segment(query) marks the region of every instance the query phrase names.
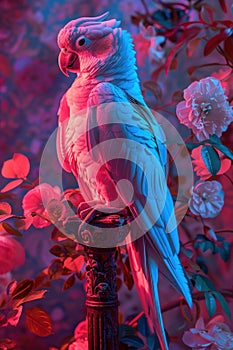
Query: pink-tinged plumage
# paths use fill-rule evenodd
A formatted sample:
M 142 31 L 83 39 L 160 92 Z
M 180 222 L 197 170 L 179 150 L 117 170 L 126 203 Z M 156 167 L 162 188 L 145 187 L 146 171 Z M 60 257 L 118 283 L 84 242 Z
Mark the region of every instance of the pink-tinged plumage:
M 161 313 L 157 287 L 159 270 L 167 279 L 186 299 L 190 307 L 192 302 L 189 286 L 178 257 L 179 249 L 179 239 L 175 223 L 172 199 L 166 183 L 166 150 L 163 144 L 164 136 L 154 117 L 146 106 L 142 96 L 136 72 L 134 52 L 130 35 L 119 27 L 120 23 L 115 20 L 106 21 L 107 14 L 94 18 L 83 18 L 69 22 L 58 34 L 58 44 L 61 50 L 59 62 L 61 70 L 66 74 L 70 71 L 77 73 L 77 78 L 62 99 L 59 111 L 59 124 L 57 140 L 57 151 L 60 162 L 64 169 L 73 173 L 77 180 L 82 194 L 86 202 L 97 203 L 96 208 L 103 208 L 107 209 L 128 207 L 135 220 L 131 223 L 131 237 L 139 234 L 139 239 L 131 241 L 127 245 L 132 271 L 140 298 L 151 329 L 157 333 L 163 350 L 168 349 Z M 141 231 L 147 233 L 140 235 Z

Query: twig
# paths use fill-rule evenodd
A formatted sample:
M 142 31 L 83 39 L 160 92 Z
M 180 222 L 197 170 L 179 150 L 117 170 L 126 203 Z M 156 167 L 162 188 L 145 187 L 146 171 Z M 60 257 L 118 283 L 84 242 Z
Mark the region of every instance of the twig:
M 177 300 L 175 300 L 169 303 L 161 308 L 162 313 L 164 313 L 180 306 L 181 302 L 182 302 L 186 303 L 185 299 L 182 297 Z M 129 322 L 128 324 L 131 326 L 135 325 L 140 318 L 144 315 L 144 311 L 142 311 Z M 205 296 L 203 292 L 197 292 L 192 294 L 192 298 L 196 300 L 204 300 L 205 298 Z M 229 290 L 225 289 L 227 290 L 220 290 L 220 292 L 223 296 L 228 297 L 233 299 L 233 291 Z
M 149 11 L 148 7 L 145 1 L 146 0 L 141 0 L 143 6 L 144 6 L 146 13 L 147 16 L 151 17 L 151 15 Z

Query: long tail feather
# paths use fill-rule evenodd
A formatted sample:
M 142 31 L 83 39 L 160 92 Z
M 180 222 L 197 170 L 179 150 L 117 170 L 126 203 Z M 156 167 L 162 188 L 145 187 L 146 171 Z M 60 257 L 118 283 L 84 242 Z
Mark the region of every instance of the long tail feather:
M 144 237 L 142 237 L 134 242 L 130 243 L 127 247 L 128 252 L 132 271 L 134 279 L 141 302 L 146 315 L 149 327 L 152 333 L 156 332 L 160 342 L 162 350 L 169 350 L 164 329 L 160 306 L 157 286 L 158 280 L 158 267 L 155 261 L 149 257 L 150 253 L 146 250 L 150 248 Z
M 131 243 L 127 246 L 132 272 L 139 296 L 148 321 L 148 324 L 152 332 L 155 331 L 160 341 L 162 350 L 169 350 L 167 342 L 162 318 L 157 285 L 158 285 L 158 269 L 176 290 L 183 295 L 190 307 L 192 306 L 192 300 L 189 285 L 178 257 L 176 253 L 166 257 L 162 257 L 159 252 L 155 242 L 155 237 L 164 233 L 161 228 L 155 226 L 149 232 L 139 239 Z

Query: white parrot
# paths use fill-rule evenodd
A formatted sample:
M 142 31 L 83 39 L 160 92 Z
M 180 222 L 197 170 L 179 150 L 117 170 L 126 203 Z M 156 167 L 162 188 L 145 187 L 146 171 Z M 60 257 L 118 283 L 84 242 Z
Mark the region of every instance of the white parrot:
M 67 171 L 73 173 L 77 180 L 84 199 L 90 207 L 100 211 L 105 208 L 111 211 L 128 207 L 134 219 L 132 229 L 142 233 L 140 238 L 131 241 L 127 246 L 132 272 L 141 302 L 151 330 L 157 333 L 162 350 L 168 350 L 161 312 L 157 286 L 159 270 L 167 279 L 184 297 L 191 308 L 192 302 L 189 286 L 177 254 L 179 253 L 179 240 L 174 218 L 174 205 L 166 181 L 166 149 L 162 142 L 163 134 L 157 122 L 145 103 L 140 88 L 135 65 L 135 53 L 129 33 L 120 28 L 120 22 L 114 19 L 106 20 L 108 12 L 98 17 L 79 18 L 71 21 L 62 28 L 58 36 L 58 44 L 61 51 L 59 55 L 59 65 L 62 72 L 68 76 L 68 71 L 78 74 L 76 79 L 61 100 L 59 111 L 59 122 L 57 138 L 57 153 L 62 167 Z M 82 218 L 91 214 L 83 203 Z

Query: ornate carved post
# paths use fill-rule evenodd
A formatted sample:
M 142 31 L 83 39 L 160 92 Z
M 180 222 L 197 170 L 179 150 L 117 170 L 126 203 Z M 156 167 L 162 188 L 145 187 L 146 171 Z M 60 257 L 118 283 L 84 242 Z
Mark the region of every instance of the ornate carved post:
M 129 221 L 129 217 L 125 215 L 116 215 L 100 216 L 94 219 L 91 224 L 93 228 L 84 229 L 78 239 L 82 241 L 87 255 L 87 263 L 86 267 L 87 275 L 87 296 L 86 301 L 88 321 L 88 350 L 119 350 L 118 337 L 118 298 L 116 288 L 116 246 L 125 239 L 128 232 L 128 225 L 123 225 Z
M 88 258 L 86 269 L 87 273 L 87 297 L 86 301 L 88 321 L 88 345 L 89 350 L 118 350 L 118 299 L 116 289 L 116 274 L 115 249 L 101 249 L 89 247 L 85 248 Z

